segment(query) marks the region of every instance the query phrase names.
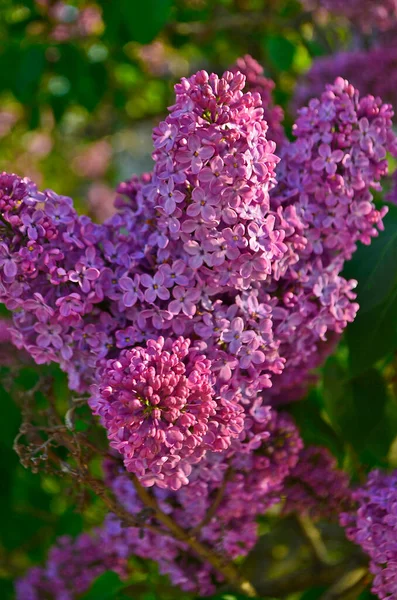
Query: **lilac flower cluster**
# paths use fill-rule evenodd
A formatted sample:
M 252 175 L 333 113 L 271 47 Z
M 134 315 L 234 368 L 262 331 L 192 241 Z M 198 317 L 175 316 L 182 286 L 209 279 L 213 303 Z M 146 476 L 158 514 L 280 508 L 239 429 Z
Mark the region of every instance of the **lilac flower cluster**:
M 279 414 L 273 409 L 266 407 L 257 418 L 250 417 L 245 430 L 226 452 L 220 453 L 208 452 L 203 460 L 192 468 L 189 484 L 176 491 L 154 487 L 154 493 L 161 509 L 183 528 L 194 530 L 196 538 L 227 558 L 233 559 L 247 554 L 257 541 L 257 530 L 256 517 L 280 499 L 285 479 L 294 467 L 302 447 L 302 442 L 295 426 L 288 415 Z M 209 564 L 201 564 L 184 543 L 174 540 L 167 533 L 163 536 L 144 530 L 139 535 L 139 529 L 130 528 L 128 538 L 133 540 L 134 552 L 137 556 L 154 560 L 159 564 L 160 572 L 169 575 L 173 583 L 188 591 L 195 591 L 203 595 L 212 594 L 219 577 Z M 119 500 L 131 514 L 139 516 L 144 508 L 123 466 L 116 460 L 107 459 L 104 466 L 107 482 Z M 206 517 L 219 496 L 216 508 L 208 521 Z M 153 516 L 150 523 L 160 526 Z
M 87 591 L 96 578 L 106 571 L 111 570 L 117 573 L 122 578 L 126 577 L 128 573 L 127 557 L 120 548 L 125 547 L 123 530 L 119 530 L 115 536 L 113 527 L 111 528 L 112 521 L 108 518 L 103 527 L 97 529 L 91 534 L 84 533 L 73 539 L 69 536 L 63 536 L 57 539 L 55 544 L 50 550 L 45 566 L 31 568 L 24 577 L 18 580 L 16 584 L 16 600 L 42 600 L 47 597 L 53 600 L 74 600 L 78 595 Z
M 275 338 L 280 342 L 279 352 L 286 360 L 286 366 L 280 377 L 273 377 L 273 388 L 267 393 L 279 395 L 273 402 L 299 396 L 301 386 L 309 375 L 310 369 L 316 366 L 333 347 L 333 341 L 355 317 L 358 307 L 354 301 L 356 281 L 347 281 L 340 275 L 345 261 L 351 258 L 358 241 L 367 245 L 383 228 L 382 219 L 387 211 L 386 207 L 376 210 L 371 190 L 380 190 L 379 180 L 387 173 L 386 151 L 396 153 L 396 139 L 392 130 L 393 111 L 390 106 L 371 96 L 360 98 L 356 90 L 345 80 L 339 78 L 317 99 L 311 100 L 308 106 L 300 110 L 294 129 L 295 141 L 283 147 L 278 186 L 272 192 L 272 203 L 285 208 L 293 207 L 298 219 L 304 224 L 303 234 L 305 242 L 295 263 L 290 265 L 278 282 L 278 301 L 272 312 Z
M 154 171 L 119 186 L 118 212 L 102 225 L 95 225 L 86 217 L 76 215 L 70 199 L 49 191 L 39 192 L 31 181 L 7 174 L 0 176 L 1 241 L 0 248 L 0 298 L 14 314 L 13 342 L 40 363 L 55 361 L 68 373 L 71 388 L 87 392 L 93 381 L 99 381 L 91 406 L 101 415 L 114 445 L 124 449 L 130 467 L 142 477 L 162 473 L 155 482 L 186 483 L 189 466 L 177 467 L 176 463 L 189 455 L 189 464 L 209 448 L 226 448 L 241 426 L 238 405 L 260 412 L 262 403 L 284 402 L 301 394 L 313 368 L 329 352 L 335 339 L 355 316 L 354 285 L 340 276 L 344 261 L 350 258 L 358 241 L 368 243 L 381 227 L 386 209 L 375 210 L 370 188 L 379 189 L 379 180 L 387 173 L 386 150 L 395 150 L 391 108 L 370 96 L 363 98 L 342 78 L 300 112 L 294 131 L 297 141 L 283 144 L 278 186 L 275 181 L 275 143 L 267 139 L 268 126 L 264 120 L 260 93 L 243 92 L 245 77 L 240 73 L 226 72 L 222 78 L 200 72 L 176 85 L 176 101 L 165 121 L 154 130 Z M 164 357 L 162 353 L 156 368 L 147 358 L 148 341 L 160 338 L 194 340 L 194 352 L 205 357 L 206 381 L 212 387 L 207 399 L 191 418 L 200 434 L 191 435 L 187 423 L 164 439 L 163 415 L 168 414 L 170 430 L 182 416 L 165 409 L 170 400 L 153 395 L 163 408 L 152 411 L 152 392 L 136 397 L 136 388 L 124 391 L 121 371 L 125 372 L 125 382 L 150 381 Z M 153 433 L 153 447 L 143 463 L 138 449 L 144 431 Z M 138 415 L 126 428 L 126 407 Z M 138 380 L 130 361 L 141 361 Z M 177 403 L 190 395 L 180 382 L 181 393 Z M 170 475 L 175 467 L 180 476 Z
M 357 25 L 365 32 L 369 32 L 375 28 L 381 31 L 386 31 L 395 27 L 397 23 L 397 4 L 396 0 L 348 0 L 347 2 L 343 0 L 302 0 L 302 4 L 311 11 L 314 8 L 322 8 L 331 13 L 345 17 L 357 26 Z
M 308 515 L 313 518 L 328 518 L 337 517 L 342 510 L 348 510 L 351 500 L 351 492 L 349 486 L 349 477 L 345 472 L 338 469 L 336 460 L 326 448 L 312 446 L 303 449 L 299 456 L 299 460 L 285 481 L 285 496 L 284 513 L 296 512 Z
M 397 59 L 397 48 L 394 44 L 378 46 L 368 50 L 356 50 L 348 52 L 341 52 L 315 59 L 310 69 L 297 83 L 292 104 L 294 109 L 301 107 L 308 102 L 310 98 L 318 96 L 329 81 L 333 81 L 337 76 L 341 76 L 349 80 L 363 94 L 371 94 L 375 96 L 379 96 L 384 100 L 389 102 L 394 106 L 397 101 L 397 71 L 396 67 Z
M 94 413 L 100 415 L 110 440 L 110 445 L 123 455 L 126 468 L 137 475 L 144 486 L 168 487 L 175 490 L 187 483 L 193 464 L 200 462 L 208 449 L 218 453 L 226 450 L 243 429 L 243 408 L 222 398 L 216 398 L 213 386 L 214 377 L 209 360 L 190 346 L 190 341 L 180 337 L 174 341 L 160 337 L 157 341 L 149 339 L 146 348 L 137 347 L 122 352 L 117 360 L 109 360 L 101 375 L 101 383 L 93 388 L 94 394 L 89 403 Z
M 70 199 L 51 191 L 39 192 L 32 181 L 3 173 L 0 177 L 0 208 L 2 216 L 0 226 L 2 237 L 0 244 L 0 298 L 13 313 L 12 340 L 19 349 L 23 348 L 39 363 L 58 362 L 69 375 L 71 388 L 84 387 L 85 373 L 91 373 L 99 357 L 104 356 L 112 345 L 109 334 L 116 321 L 94 306 L 104 299 L 103 269 L 105 265 L 97 246 L 100 228 L 92 223 L 86 216 L 78 217 Z
M 282 134 L 280 113 L 271 101 L 270 86 L 257 64 L 247 57 L 239 64 L 247 73 L 250 92 L 243 93 L 247 81 L 241 71 L 227 72 L 221 77 L 200 72 L 176 85 L 176 100 L 164 122 L 154 129 L 154 171 L 119 185 L 116 205 L 118 212 L 100 226 L 75 213 L 71 200 L 48 190 L 41 193 L 31 181 L 7 174 L 0 175 L 0 299 L 13 313 L 13 343 L 26 351 L 39 363 L 56 361 L 69 376 L 70 388 L 91 393 L 89 404 L 105 428 L 117 458 L 105 464 L 107 483 L 127 509 L 140 520 L 143 509 L 127 471 L 134 473 L 144 486 L 150 486 L 163 511 L 185 530 L 192 528 L 200 542 L 232 559 L 248 552 L 256 541 L 256 517 L 287 493 L 286 510 L 307 510 L 316 517 L 322 513 L 324 486 L 339 486 L 334 509 L 338 511 L 348 495 L 347 482 L 324 450 L 302 448 L 302 442 L 292 420 L 269 406 L 301 397 L 313 369 L 327 355 L 357 310 L 353 282 L 340 276 L 346 260 L 350 259 L 359 241 L 368 245 L 381 228 L 386 208 L 376 210 L 371 191 L 380 189 L 380 181 L 387 172 L 386 151 L 397 153 L 390 106 L 371 96 L 361 98 L 351 84 L 340 78 L 300 112 L 293 130 L 296 140 L 288 143 Z M 123 561 L 130 553 L 157 560 L 161 570 L 185 590 L 211 594 L 219 577 L 208 564 L 201 564 L 185 544 L 165 534 L 128 527 L 127 541 L 116 518 L 109 516 L 102 533 Z M 47 585 L 46 568 L 33 575 L 32 589 Z M 276 184 L 275 170 L 279 160 L 270 134 L 282 140 Z M 151 514 L 148 518 L 155 527 L 164 527 Z M 53 570 L 62 581 L 57 558 Z M 263 118 L 268 114 L 274 133 Z
M 353 492 L 353 498 L 356 504 L 351 512 L 340 514 L 340 522 L 346 529 L 347 538 L 361 546 L 370 558 L 370 571 L 374 576 L 372 591 L 382 599 L 386 598 L 391 600 L 397 597 L 397 475 L 396 471 L 389 475 L 376 471 L 371 472 L 365 485 Z

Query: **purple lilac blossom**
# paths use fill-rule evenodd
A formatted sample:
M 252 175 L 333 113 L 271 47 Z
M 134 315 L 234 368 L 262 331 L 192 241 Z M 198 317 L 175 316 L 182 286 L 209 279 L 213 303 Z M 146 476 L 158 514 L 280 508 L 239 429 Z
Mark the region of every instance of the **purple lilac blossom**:
M 174 491 L 154 487 L 153 491 L 161 509 L 185 529 L 198 527 L 202 523 L 221 488 L 222 497 L 213 516 L 195 533 L 198 539 L 214 550 L 230 559 L 246 555 L 253 547 L 258 537 L 256 517 L 280 500 L 285 480 L 296 464 L 302 444 L 298 431 L 290 417 L 266 406 L 258 415 L 258 419 L 250 416 L 246 428 L 225 452 L 208 452 L 201 462 L 193 466 L 188 485 Z M 134 554 L 157 561 L 161 573 L 168 574 L 173 584 L 185 590 L 207 595 L 213 594 L 220 577 L 209 564 L 199 562 L 184 543 L 179 542 L 166 535 L 162 536 L 143 530 L 139 536 L 139 529 L 131 528 L 128 537 L 133 540 Z M 106 480 L 118 499 L 131 514 L 139 515 L 144 508 L 124 467 L 118 460 L 106 459 L 104 466 Z M 153 516 L 149 521 L 158 528 L 159 524 Z
M 349 478 L 347 474 L 338 468 L 336 460 L 326 448 L 310 446 L 302 450 L 297 463 L 286 479 L 284 485 L 285 501 L 283 509 L 285 513 L 295 512 L 308 515 L 312 518 L 337 518 L 340 512 L 348 509 L 351 502 L 351 492 L 349 488 Z
M 397 598 L 397 470 L 389 475 L 376 470 L 369 474 L 366 484 L 353 492 L 354 508 L 349 512 L 343 512 L 340 516 L 340 523 L 346 530 L 346 534 L 349 539 L 359 545 L 370 556 L 370 570 L 374 577 L 371 590 L 382 599 L 387 599 L 391 600 Z
M 86 391 L 100 378 L 108 361 L 118 360 L 120 353 L 161 337 L 195 339 L 194 348 L 211 363 L 216 401 L 239 403 L 247 410 L 261 410 L 261 403 L 277 403 L 301 396 L 313 367 L 317 366 L 357 311 L 353 282 L 340 277 L 344 262 L 351 257 L 358 241 L 368 244 L 381 228 L 386 209 L 375 210 L 370 189 L 380 189 L 379 180 L 387 173 L 386 150 L 395 150 L 391 107 L 370 96 L 360 99 L 355 88 L 340 78 L 306 108 L 301 109 L 294 131 L 296 141 L 283 144 L 276 187 L 274 142 L 268 140 L 260 93 L 242 93 L 246 82 L 243 74 L 226 72 L 222 78 L 200 72 L 176 86 L 176 101 L 166 119 L 154 131 L 154 172 L 121 185 L 116 203 L 119 212 L 102 225 L 95 225 L 86 217 L 78 217 L 70 200 L 51 191 L 39 192 L 31 181 L 3 173 L 0 179 L 0 206 L 3 216 L 0 252 L 0 298 L 14 313 L 13 342 L 40 362 L 56 361 L 68 373 L 71 388 Z
M 107 518 L 104 525 L 96 529 L 92 534 L 84 533 L 73 539 L 69 536 L 63 536 L 59 538 L 49 552 L 46 563 L 43 567 L 33 567 L 20 579 L 16 583 L 16 600 L 42 600 L 47 597 L 53 600 L 73 600 L 79 595 L 87 591 L 96 578 L 106 571 L 111 570 L 115 572 L 122 578 L 126 577 L 128 573 L 127 557 L 121 549 L 126 546 L 124 531 L 120 528 L 116 531 L 111 519 Z M 130 555 L 133 550 L 130 546 Z
M 354 291 L 357 282 L 345 280 L 341 275 L 344 262 L 350 259 L 359 242 L 366 244 L 383 229 L 382 219 L 388 207 L 375 208 L 372 190 L 381 190 L 379 182 L 387 173 L 386 151 L 396 154 L 396 139 L 392 130 L 393 111 L 390 106 L 371 96 L 360 98 L 357 91 L 345 80 L 338 78 L 332 86 L 328 85 L 321 97 L 310 101 L 308 107 L 301 109 L 293 130 L 296 140 L 282 148 L 278 185 L 271 193 L 271 202 L 284 208 L 293 207 L 297 217 L 304 226 L 303 233 L 306 243 L 301 249 L 297 260 L 289 266 L 277 283 L 278 301 L 273 306 L 272 314 L 275 339 L 280 343 L 279 352 L 287 364 L 279 377 L 273 377 L 273 387 L 265 393 L 275 403 L 300 397 L 310 377 L 310 370 L 317 366 L 333 346 L 334 340 L 354 318 L 358 309 Z
M 327 83 L 334 80 L 338 76 L 348 79 L 363 95 L 369 94 L 380 97 L 394 106 L 397 101 L 397 71 L 396 67 L 397 59 L 397 45 L 390 45 L 377 47 L 367 50 L 356 50 L 348 52 L 341 52 L 328 56 L 316 58 L 308 72 L 303 75 L 297 84 L 292 103 L 294 110 L 306 104 L 311 98 L 316 97 L 321 93 Z
M 312 10 L 318 8 L 324 9 L 332 14 L 345 17 L 354 24 L 355 27 L 359 26 L 365 33 L 370 33 L 373 29 L 377 29 L 383 32 L 394 28 L 397 23 L 397 0 L 301 0 L 306 9 Z

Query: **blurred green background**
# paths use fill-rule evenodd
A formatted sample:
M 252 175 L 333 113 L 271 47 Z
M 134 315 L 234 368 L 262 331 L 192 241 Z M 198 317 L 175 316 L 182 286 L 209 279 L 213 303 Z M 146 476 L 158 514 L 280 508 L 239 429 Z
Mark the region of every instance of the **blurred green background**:
M 294 120 L 289 107 L 296 83 L 317 57 L 350 47 L 354 36 L 348 25 L 333 18 L 304 11 L 298 0 L 102 0 L 98 2 L 63 2 L 47 0 L 0 0 L 0 169 L 31 177 L 38 185 L 73 197 L 79 209 L 100 222 L 112 213 L 115 186 L 124 179 L 151 168 L 151 131 L 173 100 L 173 84 L 180 78 L 202 68 L 222 72 L 240 56 L 249 53 L 264 66 L 266 74 L 276 82 L 275 101 L 284 108 L 288 133 Z M 350 328 L 337 353 L 324 367 L 319 383 L 307 399 L 291 408 L 307 443 L 326 444 L 357 480 L 364 471 L 377 466 L 397 466 L 397 406 L 396 401 L 397 379 L 397 278 L 395 266 L 397 255 L 397 208 L 386 218 L 386 233 L 368 249 L 360 249 L 348 269 L 348 276 L 360 279 L 359 296 L 363 308 L 355 324 Z M 57 536 L 67 533 L 73 535 L 102 521 L 104 510 L 102 504 L 49 474 L 35 475 L 21 467 L 12 446 L 19 427 L 24 396 L 47 371 L 55 378 L 59 399 L 68 395 L 65 377 L 54 367 L 34 368 L 0 340 L 0 394 L 1 504 L 0 599 L 14 598 L 12 581 L 33 564 L 40 562 Z M 296 524 L 290 519 L 278 520 L 270 513 L 260 524 L 262 537 L 245 568 L 256 576 L 282 575 L 308 557 Z M 137 559 L 134 579 L 123 595 L 138 600 L 167 600 L 188 598 L 157 574 L 155 565 L 142 565 Z M 333 556 L 337 558 L 345 551 L 339 530 L 327 527 L 323 532 Z M 104 582 L 89 598 L 98 600 L 119 597 Z M 323 589 L 315 589 L 288 597 L 309 600 L 319 597 Z

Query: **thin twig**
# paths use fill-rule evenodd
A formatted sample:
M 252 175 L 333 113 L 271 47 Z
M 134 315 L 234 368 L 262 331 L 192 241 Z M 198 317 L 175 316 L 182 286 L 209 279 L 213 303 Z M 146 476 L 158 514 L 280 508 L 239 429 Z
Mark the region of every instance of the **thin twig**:
M 309 544 L 316 561 L 322 564 L 330 564 L 328 553 L 320 532 L 308 515 L 298 514 L 296 517 L 302 532 Z
M 292 572 L 274 579 L 267 579 L 266 581 L 256 584 L 256 588 L 259 595 L 280 598 L 295 593 L 304 591 L 316 587 L 331 585 L 348 573 L 359 567 L 363 567 L 365 559 L 362 555 L 357 555 L 344 562 L 332 565 L 320 565 L 316 563 L 311 567 L 307 569 Z
M 368 569 L 364 567 L 359 567 L 347 573 L 343 576 L 322 595 L 320 600 L 354 600 L 359 597 L 362 591 L 367 588 L 370 579 Z
M 158 521 L 167 527 L 172 533 L 174 538 L 186 543 L 202 560 L 209 563 L 224 576 L 227 581 L 247 596 L 253 598 L 258 597 L 255 589 L 250 582 L 243 578 L 234 564 L 230 562 L 225 562 L 224 558 L 206 546 L 181 527 L 168 515 L 161 510 L 155 498 L 140 483 L 135 475 L 131 475 L 138 496 L 145 505 L 153 510 Z

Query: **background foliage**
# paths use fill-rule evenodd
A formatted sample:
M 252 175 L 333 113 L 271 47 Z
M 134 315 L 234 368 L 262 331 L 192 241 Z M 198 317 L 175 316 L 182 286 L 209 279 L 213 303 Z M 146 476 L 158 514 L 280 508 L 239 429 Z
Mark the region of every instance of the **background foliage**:
M 239 55 L 253 54 L 276 84 L 275 99 L 285 109 L 287 130 L 292 122 L 290 106 L 295 84 L 316 58 L 353 45 L 354 33 L 347 24 L 332 18 L 315 20 L 296 0 L 100 0 L 96 4 L 70 1 L 64 4 L 47 0 L 0 1 L 0 168 L 32 177 L 42 187 L 49 187 L 73 197 L 81 210 L 101 220 L 112 212 L 113 188 L 121 180 L 150 168 L 151 130 L 172 100 L 172 84 L 180 77 L 201 68 L 223 72 Z M 312 388 L 307 398 L 290 409 L 301 428 L 305 442 L 326 445 L 357 482 L 371 467 L 397 467 L 397 249 L 397 208 L 392 207 L 385 221 L 386 231 L 369 248 L 361 247 L 346 269 L 346 276 L 359 280 L 358 297 L 361 309 L 355 323 L 350 326 L 335 355 L 325 363 L 317 385 Z M 92 497 L 80 496 L 76 505 L 75 491 L 50 475 L 35 475 L 21 466 L 12 448 L 20 423 L 19 404 L 38 379 L 38 370 L 23 364 L 16 379 L 11 381 L 6 359 L 0 369 L 0 405 L 1 493 L 0 598 L 13 598 L 12 580 L 32 564 L 40 562 L 57 536 L 67 533 L 73 535 L 102 521 L 104 508 Z M 305 564 L 309 551 L 295 522 L 290 518 L 279 521 L 272 513 L 261 519 L 261 540 L 244 567 L 256 577 L 282 576 L 298 563 Z M 105 573 L 85 596 L 85 600 L 123 599 L 160 600 L 189 598 L 157 574 L 155 565 L 143 565 L 137 560 L 134 579 L 123 585 L 114 573 Z M 322 531 L 333 557 L 339 557 L 345 543 L 339 530 L 327 527 Z M 51 366 L 60 401 L 66 402 L 68 392 L 64 375 Z M 319 598 L 324 589 L 320 587 L 286 598 L 308 600 Z M 217 600 L 231 600 L 238 597 L 226 593 Z

